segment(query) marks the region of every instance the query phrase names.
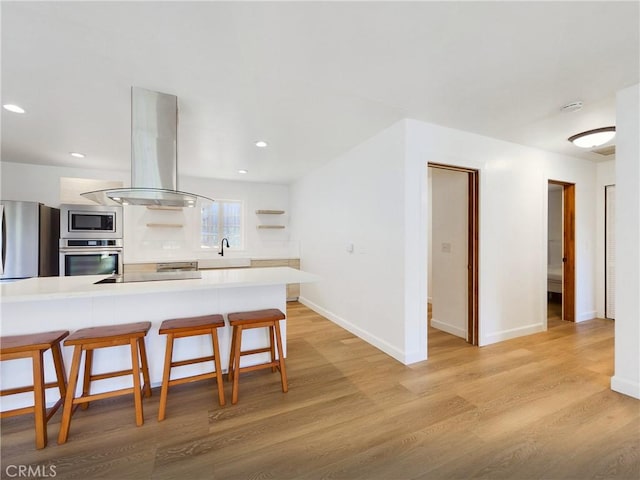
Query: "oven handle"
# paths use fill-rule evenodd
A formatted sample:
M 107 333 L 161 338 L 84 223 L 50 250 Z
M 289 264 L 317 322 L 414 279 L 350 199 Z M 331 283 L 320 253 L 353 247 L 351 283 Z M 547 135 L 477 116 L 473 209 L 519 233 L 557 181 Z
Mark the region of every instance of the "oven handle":
M 59 251 L 62 254 L 80 254 L 84 253 L 88 254 L 109 253 L 123 253 L 123 247 L 111 248 L 107 247 L 95 248 L 90 247 L 86 248 L 73 248 L 60 248 Z

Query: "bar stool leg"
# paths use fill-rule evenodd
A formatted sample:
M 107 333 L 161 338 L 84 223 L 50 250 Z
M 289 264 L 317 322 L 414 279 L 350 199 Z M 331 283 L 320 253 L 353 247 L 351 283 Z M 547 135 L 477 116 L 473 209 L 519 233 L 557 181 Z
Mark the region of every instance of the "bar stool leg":
M 238 400 L 239 372 L 240 365 L 242 330 L 242 326 L 238 325 L 239 326 L 234 326 L 234 335 L 233 340 L 234 344 L 234 348 L 232 352 L 233 358 L 233 368 L 234 372 L 233 376 L 232 399 L 232 404 L 236 404 Z
M 214 359 L 214 364 L 219 400 L 219 405 L 224 406 L 226 402 L 225 401 L 223 380 L 221 370 L 220 362 L 219 345 L 217 333 L 217 329 L 213 328 L 211 331 L 212 343 Z
M 141 390 L 140 379 L 140 363 L 138 349 L 138 343 L 136 338 L 131 338 L 130 344 L 131 350 L 131 356 L 133 375 L 133 390 L 135 407 L 136 425 L 139 426 L 143 425 L 144 421 Z
M 73 408 L 73 401 L 78 379 L 79 373 L 82 350 L 82 346 L 78 345 L 74 347 L 74 349 L 71 370 L 64 402 L 63 411 L 58 439 L 58 444 L 63 444 L 67 442 Z
M 285 362 L 282 345 L 280 326 L 279 321 L 275 321 L 275 329 L 277 344 L 279 359 L 279 364 L 281 376 L 282 390 L 285 394 L 288 390 L 288 387 L 286 371 Z
M 228 380 L 232 382 L 234 375 L 233 369 L 235 364 L 235 353 L 236 335 L 236 331 L 237 327 L 233 325 L 232 330 L 232 340 L 230 352 L 230 358 L 228 368 Z
M 36 448 L 41 449 L 47 446 L 47 435 L 46 412 L 44 384 L 43 357 L 43 353 L 41 350 L 33 351 L 32 358 L 33 379 L 34 391 L 34 408 L 36 439 Z
M 161 421 L 165 419 L 166 405 L 170 376 L 172 357 L 173 345 L 174 337 L 172 333 L 168 333 L 166 340 L 165 358 L 161 391 L 158 415 L 158 421 Z
M 270 346 L 271 360 L 272 363 L 276 361 L 275 349 L 274 334 L 274 326 L 269 326 L 269 336 Z M 271 367 L 271 371 L 274 372 L 276 371 L 276 367 L 275 365 Z
M 150 380 L 149 373 L 146 351 L 145 341 L 144 337 L 138 337 L 138 345 L 140 353 L 141 360 L 142 366 L 142 373 L 144 381 L 144 387 L 145 397 L 151 397 L 152 395 L 150 384 Z
M 51 347 L 52 354 L 60 397 L 59 404 L 62 404 L 66 395 L 67 385 L 67 379 L 63 361 L 60 348 L 60 345 L 56 343 Z
M 83 390 L 82 397 L 90 395 L 90 388 L 92 368 L 93 350 L 89 349 L 85 351 L 85 364 L 83 380 Z M 81 404 L 81 408 L 84 410 L 88 409 L 89 405 L 89 401 Z

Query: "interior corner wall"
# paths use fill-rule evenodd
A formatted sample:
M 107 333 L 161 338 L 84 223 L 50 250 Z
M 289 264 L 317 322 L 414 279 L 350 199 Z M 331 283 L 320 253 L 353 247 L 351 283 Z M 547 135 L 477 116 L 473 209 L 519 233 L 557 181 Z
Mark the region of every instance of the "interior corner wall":
M 615 174 L 615 160 L 606 161 L 596 164 L 597 172 L 596 203 L 596 241 L 595 245 L 596 257 L 596 275 L 595 300 L 596 316 L 599 318 L 605 318 L 605 187 L 616 183 Z
M 399 122 L 310 173 L 291 186 L 292 238 L 300 243 L 301 268 L 319 275 L 321 281 L 301 285 L 301 302 L 402 362 L 406 362 L 404 339 L 404 287 L 403 276 L 405 252 L 404 247 L 404 194 L 404 122 Z
M 640 84 L 618 91 L 616 102 L 616 205 L 616 257 L 625 261 L 616 262 L 616 281 L 615 360 L 614 375 L 611 379 L 611 388 L 618 392 L 640 399 L 640 215 L 640 126 Z
M 581 321 L 595 317 L 594 294 L 595 278 L 595 196 L 596 174 L 595 164 L 581 159 L 555 154 L 470 133 L 407 119 L 406 164 L 407 189 L 414 189 L 415 177 L 425 190 L 428 185 L 423 167 L 428 161 L 479 170 L 479 345 L 484 345 L 541 331 L 546 328 L 547 266 L 547 219 L 548 183 L 550 179 L 576 184 L 576 295 L 577 319 Z M 414 192 L 413 198 L 405 203 L 407 210 L 423 210 L 420 214 L 410 213 L 416 219 L 427 218 L 426 198 L 429 192 Z M 427 270 L 426 263 L 419 260 L 406 264 L 405 284 Z M 406 304 L 420 304 L 426 300 L 426 288 L 421 298 L 419 290 Z M 416 251 L 423 239 L 406 239 L 411 244 L 404 248 Z M 407 337 L 416 336 L 417 330 L 407 331 Z M 407 325 L 416 325 L 415 321 L 407 320 Z

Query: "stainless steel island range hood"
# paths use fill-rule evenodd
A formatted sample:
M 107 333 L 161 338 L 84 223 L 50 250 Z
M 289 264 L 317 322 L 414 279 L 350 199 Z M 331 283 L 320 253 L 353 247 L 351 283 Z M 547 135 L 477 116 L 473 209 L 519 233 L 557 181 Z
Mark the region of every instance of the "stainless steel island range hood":
M 126 205 L 188 207 L 194 207 L 198 200 L 213 202 L 210 198 L 177 190 L 177 126 L 178 120 L 177 97 L 173 95 L 152 91 L 137 87 L 131 88 L 131 188 L 122 188 L 101 190 L 83 193 L 82 196 L 103 205 L 111 205 L 115 204 Z

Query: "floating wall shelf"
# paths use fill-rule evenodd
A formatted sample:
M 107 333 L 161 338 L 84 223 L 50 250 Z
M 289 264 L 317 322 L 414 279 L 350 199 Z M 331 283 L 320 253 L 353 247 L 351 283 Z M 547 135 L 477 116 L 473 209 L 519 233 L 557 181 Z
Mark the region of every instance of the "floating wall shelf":
M 283 210 L 256 210 L 256 214 L 283 214 L 286 212 Z
M 182 228 L 184 224 L 170 223 L 147 223 L 146 226 L 149 227 L 155 227 L 174 228 Z
M 283 225 L 257 225 L 257 229 L 283 229 L 286 227 Z
M 179 211 L 183 210 L 183 207 L 163 206 L 147 206 L 146 208 L 150 210 L 156 210 L 175 211 Z

